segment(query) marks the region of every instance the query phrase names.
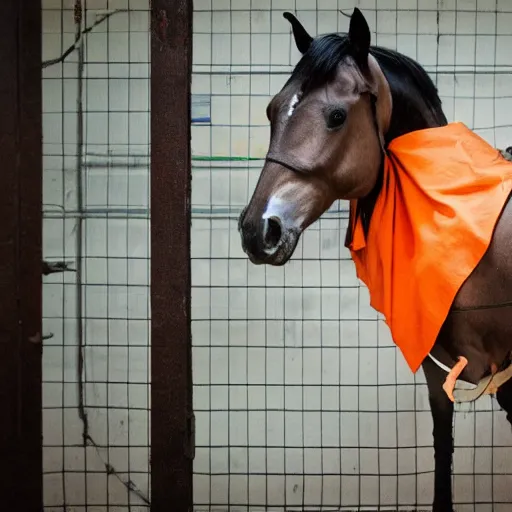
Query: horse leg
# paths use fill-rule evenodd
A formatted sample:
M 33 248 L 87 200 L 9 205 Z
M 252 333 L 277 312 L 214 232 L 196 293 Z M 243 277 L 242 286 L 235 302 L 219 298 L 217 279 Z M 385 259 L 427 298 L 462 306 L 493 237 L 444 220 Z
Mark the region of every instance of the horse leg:
M 497 389 L 496 398 L 500 406 L 506 413 L 506 417 L 508 421 L 512 424 L 512 379 L 510 379 Z
M 437 366 L 428 356 L 422 364 L 428 386 L 429 400 L 433 422 L 433 439 L 435 463 L 433 512 L 453 512 L 451 477 L 453 448 L 452 425 L 454 407 L 441 386 L 446 378 L 446 372 Z

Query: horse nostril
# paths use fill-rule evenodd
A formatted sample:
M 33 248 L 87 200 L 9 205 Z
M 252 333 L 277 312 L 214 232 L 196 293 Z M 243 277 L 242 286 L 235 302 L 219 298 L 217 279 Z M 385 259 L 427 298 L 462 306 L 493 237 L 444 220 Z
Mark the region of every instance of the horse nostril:
M 264 237 L 264 243 L 267 249 L 274 249 L 278 244 L 281 239 L 282 233 L 281 225 L 278 219 L 274 217 L 271 217 L 266 220 L 267 225 L 266 226 Z

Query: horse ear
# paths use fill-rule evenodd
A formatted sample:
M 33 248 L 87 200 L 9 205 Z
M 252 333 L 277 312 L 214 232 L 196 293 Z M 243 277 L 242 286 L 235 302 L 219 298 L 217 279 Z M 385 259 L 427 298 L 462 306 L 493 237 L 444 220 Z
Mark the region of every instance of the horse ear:
M 299 21 L 292 13 L 288 12 L 284 12 L 283 17 L 289 21 L 291 25 L 296 45 L 300 53 L 302 54 L 306 53 L 313 39 L 307 32 L 303 26 Z
M 353 56 L 359 66 L 366 67 L 368 58 L 371 38 L 370 30 L 367 22 L 361 11 L 356 6 L 350 19 L 348 38 L 352 49 Z

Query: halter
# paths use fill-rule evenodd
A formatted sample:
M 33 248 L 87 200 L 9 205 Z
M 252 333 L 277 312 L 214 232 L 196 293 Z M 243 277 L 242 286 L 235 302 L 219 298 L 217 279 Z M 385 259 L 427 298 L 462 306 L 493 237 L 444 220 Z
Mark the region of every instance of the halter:
M 386 147 L 384 142 L 383 137 L 380 132 L 377 117 L 377 109 L 376 107 L 378 98 L 373 92 L 369 91 L 365 91 L 370 97 L 370 101 L 372 114 L 372 118 L 378 140 L 379 140 L 379 146 L 381 151 L 380 156 L 387 154 Z M 292 165 L 267 153 L 267 155 L 265 158 L 265 162 L 274 163 L 279 165 L 291 171 L 299 174 L 305 172 L 300 170 Z
M 381 155 L 387 155 L 387 150 L 383 135 L 381 134 L 378 123 L 377 114 L 377 104 L 378 98 L 373 92 L 367 91 L 370 97 L 370 101 L 372 112 L 372 116 L 375 130 L 378 138 L 381 151 Z

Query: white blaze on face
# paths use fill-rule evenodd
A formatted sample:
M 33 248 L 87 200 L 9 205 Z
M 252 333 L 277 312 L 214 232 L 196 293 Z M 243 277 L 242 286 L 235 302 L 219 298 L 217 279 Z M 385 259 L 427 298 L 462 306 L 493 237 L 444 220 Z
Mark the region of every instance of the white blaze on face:
M 295 185 L 289 185 L 285 185 L 274 195 L 270 197 L 265 211 L 262 216 L 264 220 L 273 217 L 274 217 L 280 220 L 280 222 L 285 230 L 290 228 L 299 229 L 304 221 L 305 213 L 303 212 L 297 214 L 298 205 L 296 204 L 296 200 L 300 200 L 300 195 Z
M 288 111 L 288 117 L 291 117 L 295 109 L 295 108 L 299 101 L 299 98 L 297 94 L 294 94 L 290 101 Z

